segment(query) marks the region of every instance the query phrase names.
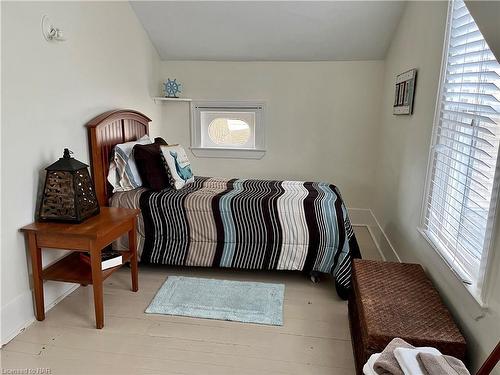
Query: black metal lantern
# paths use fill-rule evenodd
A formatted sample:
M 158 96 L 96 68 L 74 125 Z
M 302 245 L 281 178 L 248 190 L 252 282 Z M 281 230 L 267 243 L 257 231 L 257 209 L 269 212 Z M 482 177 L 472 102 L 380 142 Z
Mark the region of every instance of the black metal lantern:
M 66 147 L 62 158 L 46 168 L 47 173 L 44 187 L 44 191 L 40 208 L 39 219 L 46 221 L 81 222 L 89 217 L 99 213 L 99 207 L 95 192 L 93 181 L 90 176 L 87 165 L 75 159 L 70 156 L 70 152 Z

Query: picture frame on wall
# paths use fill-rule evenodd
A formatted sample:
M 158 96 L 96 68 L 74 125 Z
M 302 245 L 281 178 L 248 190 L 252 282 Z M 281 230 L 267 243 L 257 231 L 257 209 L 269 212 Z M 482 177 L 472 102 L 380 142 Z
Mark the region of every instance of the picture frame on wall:
M 395 96 L 394 100 L 393 109 L 393 115 L 411 115 L 413 112 L 413 106 L 416 82 L 417 69 L 412 69 L 400 74 L 396 78 Z

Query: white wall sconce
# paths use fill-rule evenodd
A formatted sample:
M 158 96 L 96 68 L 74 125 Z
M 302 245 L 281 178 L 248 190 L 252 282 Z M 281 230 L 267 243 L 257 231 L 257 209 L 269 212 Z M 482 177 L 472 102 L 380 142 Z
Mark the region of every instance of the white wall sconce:
M 46 41 L 64 41 L 66 40 L 61 29 L 58 28 L 53 25 L 50 19 L 47 15 L 43 15 L 41 25 L 42 29 L 42 33 Z

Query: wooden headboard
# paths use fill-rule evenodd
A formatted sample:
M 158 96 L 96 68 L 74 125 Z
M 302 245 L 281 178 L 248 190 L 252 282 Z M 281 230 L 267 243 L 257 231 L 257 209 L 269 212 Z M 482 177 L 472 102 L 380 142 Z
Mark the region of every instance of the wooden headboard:
M 107 182 L 107 178 L 111 153 L 116 144 L 122 143 L 138 139 L 144 135 L 149 134 L 149 125 L 150 119 L 141 113 L 133 110 L 113 110 L 104 113 L 96 117 L 86 124 L 88 131 L 88 135 L 92 176 L 94 181 L 97 198 L 100 206 L 108 206 L 112 191 L 111 185 Z

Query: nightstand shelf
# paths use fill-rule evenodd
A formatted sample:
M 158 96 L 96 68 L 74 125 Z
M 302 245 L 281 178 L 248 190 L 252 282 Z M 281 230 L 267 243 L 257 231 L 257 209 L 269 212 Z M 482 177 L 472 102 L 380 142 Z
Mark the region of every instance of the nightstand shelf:
M 79 283 L 79 284 L 88 285 L 92 284 L 92 272 L 91 265 L 80 259 L 80 253 L 76 252 L 73 252 L 43 270 L 42 277 L 45 280 Z M 122 266 L 120 265 L 102 271 L 102 282 L 115 271 L 119 269 Z M 122 265 L 129 262 L 132 257 L 132 252 L 128 251 L 122 253 Z

